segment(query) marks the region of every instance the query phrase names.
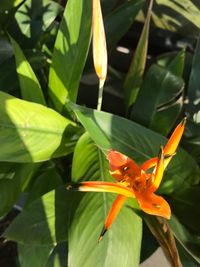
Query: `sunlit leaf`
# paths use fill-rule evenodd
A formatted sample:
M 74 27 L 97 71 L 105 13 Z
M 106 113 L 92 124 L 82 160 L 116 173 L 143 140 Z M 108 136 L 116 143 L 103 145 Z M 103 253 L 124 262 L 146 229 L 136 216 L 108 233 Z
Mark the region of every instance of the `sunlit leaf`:
M 52 64 L 50 68 L 49 79 L 50 96 L 57 110 L 62 111 L 62 110 L 67 98 L 73 101 L 76 101 L 80 79 L 85 63 L 90 43 L 91 35 L 92 0 L 82 0 L 78 1 L 70 0 L 67 3 L 61 24 L 56 38 L 52 60 Z
M 1 161 L 20 162 L 34 162 L 43 161 L 48 159 L 54 157 L 70 153 L 72 150 L 75 142 L 77 129 L 74 123 L 66 119 L 56 112 L 39 104 L 27 102 L 11 96 L 0 91 L 0 111 L 1 115 L 0 120 L 0 138 L 1 148 L 0 159 Z M 60 146 L 62 142 L 62 148 Z
M 14 50 L 15 54 L 16 66 L 16 71 L 17 71 L 20 84 L 22 98 L 27 101 L 34 102 L 41 104 L 46 105 L 44 97 L 38 80 L 31 66 L 24 55 L 23 52 L 20 47 L 15 40 L 11 37 L 10 37 Z

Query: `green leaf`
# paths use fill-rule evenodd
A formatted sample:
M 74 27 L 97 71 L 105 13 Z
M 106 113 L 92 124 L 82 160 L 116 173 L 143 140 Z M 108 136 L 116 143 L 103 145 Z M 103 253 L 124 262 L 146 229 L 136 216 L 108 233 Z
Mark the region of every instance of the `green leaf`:
M 67 256 L 68 252 L 68 246 L 67 242 L 62 242 L 64 243 L 59 243 L 54 249 L 48 260 L 47 265 L 46 263 L 45 267 L 61 267 L 68 266 L 68 260 Z
M 4 11 L 10 9 L 19 5 L 23 0 L 1 0 L 0 7 L 1 11 Z
M 182 185 L 182 187 L 176 190 L 173 194 L 169 196 L 168 200 L 171 205 L 173 213 L 174 213 L 181 223 L 185 225 L 189 230 L 194 232 L 200 235 L 200 227 L 199 229 L 200 223 L 200 210 L 196 207 L 196 203 L 200 203 L 200 188 L 198 185 L 190 187 Z
M 140 10 L 144 4 L 144 0 L 133 0 L 127 2 L 113 10 L 105 19 L 105 27 L 107 43 L 108 49 L 109 49 L 113 48 L 122 37 L 128 30 L 134 22 L 135 18 Z
M 23 190 L 24 186 L 24 184 L 28 182 L 30 180 L 38 166 L 36 165 L 38 164 L 33 164 L 29 163 L 31 164 L 10 164 L 10 170 L 12 170 L 12 176 L 11 178 L 5 177 L 6 178 L 1 177 L 0 182 L 0 199 L 1 203 L 0 208 L 0 217 L 4 215 L 11 209 L 18 199 Z M 2 168 L 1 171 L 2 172 Z M 1 174 L 2 177 L 2 173 Z
M 160 145 L 166 145 L 167 139 L 160 135 L 129 120 L 104 112 L 100 112 L 76 105 L 71 103 L 71 106 L 78 118 L 98 146 L 106 153 L 110 149 L 114 149 L 134 159 L 139 164 L 148 159 L 157 155 L 160 147 Z M 198 165 L 188 153 L 182 149 L 178 149 L 176 155 L 170 163 L 169 166 L 165 172 L 164 182 L 161 187 L 163 192 L 168 194 L 172 192 L 177 188 L 185 181 L 189 184 L 197 183 L 200 179 L 200 173 Z
M 38 198 L 50 191 L 64 184 L 63 183 L 63 182 L 55 167 L 53 163 L 49 162 L 47 162 L 42 165 L 36 174 L 31 184 L 28 189 L 29 192 L 28 195 L 25 205 L 27 206 L 28 205 Z
M 52 109 L 43 106 L 35 103 L 31 103 L 23 100 L 18 99 L 2 92 L 0 92 L 0 111 L 1 115 L 0 120 L 0 125 L 1 129 L 0 134 L 1 151 L 0 156 L 0 161 L 19 162 L 35 162 L 47 160 L 51 158 L 67 154 L 71 152 L 75 143 L 77 128 L 74 123 L 66 119 Z
M 43 32 L 47 30 L 48 28 L 52 23 L 60 12 L 61 10 L 61 6 L 57 3 L 55 1 L 47 0 L 34 0 L 34 5 L 32 1 L 33 0 L 26 0 L 18 9 L 16 13 L 15 14 L 15 19 L 19 30 L 16 31 L 16 25 L 12 31 L 11 29 L 11 34 L 14 33 L 16 37 L 20 35 L 21 33 L 22 39 L 23 41 L 24 39 L 24 44 L 30 44 L 32 48 L 33 43 L 35 43 Z M 18 38 L 15 39 L 18 40 Z
M 149 31 L 151 15 L 153 0 L 150 1 L 150 2 L 148 11 L 144 26 L 141 35 L 135 52 L 128 72 L 126 76 L 124 84 L 125 102 L 127 112 L 132 105 L 135 101 L 136 99 L 141 85 L 146 63 L 148 44 Z
M 64 14 L 57 36 L 55 44 L 54 49 L 52 60 L 52 64 L 50 68 L 49 79 L 49 90 L 50 96 L 57 110 L 62 111 L 62 110 L 67 98 L 73 101 L 76 101 L 80 79 L 85 63 L 90 43 L 91 35 L 91 26 L 92 4 L 91 0 L 82 0 L 78 1 L 70 0 L 67 3 Z
M 152 65 L 145 76 L 145 78 L 141 88 L 137 99 L 133 107 L 132 112 L 132 118 L 134 121 L 142 123 L 143 125 L 166 135 L 169 132 L 176 121 L 181 111 L 182 103 L 179 96 L 183 94 L 184 82 L 181 78 L 174 75 L 169 71 L 163 68 L 156 65 Z M 141 107 L 145 107 L 145 110 L 141 108 Z M 179 99 L 177 102 L 177 98 Z
M 98 245 L 97 241 L 109 210 L 116 195 L 105 193 L 86 193 L 82 198 L 77 208 L 70 228 L 69 239 L 69 259 L 70 265 L 78 267 L 81 266 L 93 267 L 97 262 L 99 266 L 109 267 L 114 266 L 122 266 L 127 267 L 131 266 L 136 267 L 139 263 L 142 229 L 141 220 L 126 203 L 111 227 L 106 234 L 102 241 Z M 86 132 L 79 140 L 75 149 L 72 168 L 72 173 L 73 181 L 94 180 L 107 181 L 111 179 L 108 170 L 108 162 L 103 154 L 91 139 Z M 79 194 L 81 193 L 74 192 L 74 194 Z
M 199 112 L 200 108 L 200 77 L 199 73 L 200 65 L 200 35 L 199 37 L 193 59 L 192 68 L 189 81 L 188 90 L 188 103 L 186 106 L 186 111 L 189 112 L 190 115 L 194 122 L 198 123 L 200 120 L 200 118 L 198 121 L 198 117 L 194 116 Z
M 173 231 L 175 236 L 180 243 L 191 256 L 199 263 L 200 263 L 200 236 L 192 233 L 188 231 L 186 227 L 184 227 L 180 221 L 179 221 L 174 215 L 170 221 L 170 226 Z
M 194 0 L 185 0 L 181 1 L 181 2 L 177 0 L 173 1 L 165 0 L 156 0 L 153 11 L 153 21 L 156 26 L 157 27 L 180 34 L 185 36 L 189 36 L 193 35 L 194 36 L 198 34 L 200 26 L 200 20 L 197 14 L 199 14 L 200 8 L 200 4 L 198 1 Z
M 167 53 L 158 57 L 157 64 L 162 67 L 167 69 L 172 73 L 177 76 L 182 77 L 183 75 L 184 68 L 185 62 L 185 49 L 182 49 L 181 51 L 177 53 L 178 52 L 173 52 Z
M 54 247 L 53 245 L 41 246 L 36 246 L 38 245 L 33 246 L 18 244 L 18 249 L 19 257 L 20 267 L 30 267 L 41 266 L 45 266 L 52 251 Z
M 56 244 L 67 240 L 68 236 L 68 229 L 69 225 L 68 223 L 70 218 L 69 216 L 72 203 L 72 194 L 65 189 L 66 188 L 61 187 L 46 194 L 33 202 L 21 212 L 6 230 L 4 234 L 7 239 L 16 241 L 21 244 L 34 246 L 47 245 L 56 245 Z
M 17 71 L 21 89 L 21 94 L 23 99 L 31 102 L 35 102 L 41 104 L 46 105 L 46 104 L 41 87 L 37 78 L 31 66 L 24 55 L 20 47 L 14 39 L 10 36 L 10 39 L 12 43 L 14 50 L 15 54 L 16 66 L 16 71 Z

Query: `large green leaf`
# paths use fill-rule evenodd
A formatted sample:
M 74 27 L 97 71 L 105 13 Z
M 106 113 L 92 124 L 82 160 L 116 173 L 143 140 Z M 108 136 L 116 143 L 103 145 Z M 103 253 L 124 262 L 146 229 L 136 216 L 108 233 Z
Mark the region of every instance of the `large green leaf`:
M 157 156 L 160 145 L 164 145 L 166 143 L 167 139 L 160 135 L 152 131 L 126 119 L 104 112 L 100 112 L 70 103 L 72 108 L 76 114 L 80 122 L 81 122 L 97 145 L 106 152 L 110 149 L 115 149 L 127 155 L 135 160 L 139 164 L 153 156 Z M 174 157 L 165 173 L 164 182 L 162 186 L 162 192 L 168 193 L 172 192 L 185 181 L 188 183 L 192 184 L 200 179 L 200 174 L 198 166 L 190 155 L 182 149 L 178 149 L 176 156 Z
M 35 102 L 41 104 L 46 105 L 46 103 L 38 80 L 31 66 L 24 55 L 23 52 L 20 47 L 15 40 L 11 37 L 10 37 L 14 50 L 15 54 L 16 66 L 16 71 L 17 71 L 21 89 L 21 94 L 23 99 L 31 102 Z
M 16 98 L 2 92 L 0 92 L 0 140 L 1 146 L 0 161 L 21 162 L 35 162 L 47 160 L 50 158 L 66 154 L 71 152 L 75 143 L 74 134 L 77 130 L 74 123 L 66 119 L 56 112 L 39 104 L 27 102 Z
M 180 99 L 180 95 L 182 94 L 184 86 L 184 82 L 181 78 L 174 75 L 168 70 L 163 68 L 156 65 L 152 65 L 148 71 L 146 75 L 136 101 L 133 107 L 132 112 L 132 118 L 134 121 L 142 123 L 143 125 L 166 135 L 171 129 L 181 111 L 182 103 Z M 178 96 L 179 101 L 176 100 Z
M 73 101 L 76 101 L 80 79 L 83 70 L 87 55 L 90 43 L 91 35 L 92 0 L 82 0 L 78 1 L 70 0 L 67 3 L 64 14 L 57 36 L 55 44 L 54 49 L 52 60 L 52 64 L 50 68 L 49 79 L 49 92 L 52 100 L 57 110 L 62 111 L 62 110 L 67 98 Z
M 108 49 L 109 49 L 113 48 L 122 37 L 128 30 L 130 28 L 134 21 L 137 14 L 144 4 L 144 0 L 133 0 L 127 2 L 120 6 L 115 9 L 105 18 L 105 28 L 107 40 Z
M 102 241 L 98 245 L 97 241 L 104 223 L 107 214 L 111 206 L 113 201 L 116 196 L 108 193 L 87 193 L 81 200 L 77 208 L 70 228 L 69 239 L 69 261 L 71 266 L 83 266 L 92 267 L 94 266 L 103 267 L 113 266 L 136 267 L 139 263 L 141 238 L 142 233 L 141 219 L 134 213 L 132 209 L 125 204 L 111 228 L 106 234 Z M 73 181 L 87 180 L 94 180 L 107 181 L 111 179 L 108 170 L 108 162 L 103 154 L 91 139 L 86 132 L 79 140 L 75 149 L 72 168 L 72 173 Z
M 69 218 L 70 210 L 72 203 L 72 193 L 68 192 L 65 188 L 61 187 L 59 189 L 51 191 L 40 198 L 34 201 L 20 213 L 14 221 L 10 225 L 7 229 L 5 233 L 6 238 L 16 241 L 21 244 L 33 246 L 48 245 L 56 245 L 56 244 L 67 240 L 68 236 Z
M 131 63 L 127 74 L 125 78 L 124 87 L 125 99 L 126 111 L 128 112 L 130 107 L 132 106 L 136 99 L 142 82 L 142 79 L 144 72 L 146 64 L 147 53 L 148 45 L 149 31 L 151 15 L 153 0 L 150 1 L 150 2 L 148 11 L 144 26 L 141 35 L 135 52 Z

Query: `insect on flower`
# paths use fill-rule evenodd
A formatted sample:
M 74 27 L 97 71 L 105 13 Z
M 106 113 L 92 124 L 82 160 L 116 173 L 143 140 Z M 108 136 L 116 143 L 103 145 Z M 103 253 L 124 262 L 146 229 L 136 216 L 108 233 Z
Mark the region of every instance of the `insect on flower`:
M 141 166 L 138 166 L 134 160 L 119 152 L 114 150 L 110 150 L 107 156 L 109 163 L 109 169 L 112 176 L 116 181 L 116 183 L 112 182 L 91 181 L 68 185 L 67 190 L 74 190 L 90 192 L 110 192 L 118 194 L 108 214 L 102 231 L 99 238 L 99 242 L 108 229 L 109 229 L 127 198 L 136 198 L 141 209 L 145 212 L 149 214 L 163 217 L 170 220 L 171 212 L 170 207 L 164 198 L 153 193 L 158 189 L 163 176 L 164 170 L 167 166 L 172 158 L 175 154 L 177 148 L 183 133 L 186 121 L 185 117 L 175 129 L 164 148 L 161 146 L 158 156 L 145 161 Z M 152 172 L 148 171 L 153 168 Z

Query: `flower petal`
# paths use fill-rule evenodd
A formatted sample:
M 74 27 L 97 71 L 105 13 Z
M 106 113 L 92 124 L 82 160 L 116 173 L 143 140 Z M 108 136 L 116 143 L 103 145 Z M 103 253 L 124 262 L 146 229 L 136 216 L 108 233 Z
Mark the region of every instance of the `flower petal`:
M 120 181 L 124 179 L 126 179 L 126 177 L 131 178 L 140 175 L 140 169 L 136 163 L 131 159 L 125 155 L 117 151 L 113 150 L 110 150 L 107 157 L 108 158 L 110 166 L 109 165 L 110 170 L 110 174 L 118 181 Z
M 139 192 L 135 192 L 136 198 L 139 204 L 141 209 L 145 212 L 149 214 L 163 217 L 167 219 L 170 219 L 171 215 L 171 210 L 169 205 L 162 197 L 158 196 L 153 193 L 146 191 L 145 191 L 138 193 Z
M 122 195 L 118 195 L 113 204 L 109 212 L 107 217 L 103 228 L 99 238 L 98 241 L 101 241 L 103 237 L 103 236 L 106 232 L 109 229 L 116 218 L 123 205 L 127 198 L 128 197 L 126 197 Z
M 100 0 L 93 0 L 93 14 L 92 18 L 93 32 L 93 55 L 94 65 L 96 73 L 100 80 L 105 80 L 107 75 L 107 54 L 106 39 L 103 21 L 101 7 Z
M 76 184 L 71 184 L 66 187 L 68 188 L 66 189 L 75 191 L 92 192 L 108 192 L 115 193 L 128 197 L 136 198 L 135 197 L 133 190 L 122 185 L 110 182 L 109 182 L 89 181 L 88 182 L 84 182 Z
M 173 154 L 175 153 L 180 141 L 183 134 L 186 122 L 186 116 L 177 126 L 169 139 L 165 147 L 164 148 L 164 154 L 174 155 Z M 170 161 L 172 157 L 169 157 L 169 158 L 165 160 L 165 167 L 167 166 Z

